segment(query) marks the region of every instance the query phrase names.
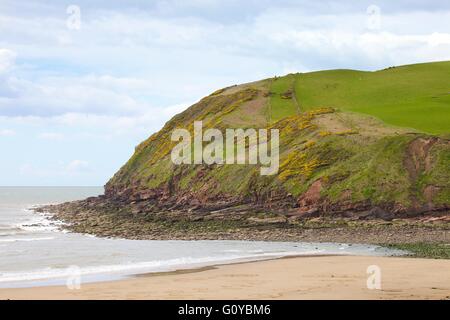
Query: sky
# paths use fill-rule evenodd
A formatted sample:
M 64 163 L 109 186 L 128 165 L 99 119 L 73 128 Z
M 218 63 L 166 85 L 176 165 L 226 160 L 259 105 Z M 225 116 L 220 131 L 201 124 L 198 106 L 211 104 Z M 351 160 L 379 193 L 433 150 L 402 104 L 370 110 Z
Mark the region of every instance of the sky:
M 173 116 L 217 89 L 227 86 L 289 73 L 341 68 L 375 70 L 391 66 L 422 62 L 450 60 L 450 1 L 411 1 L 263 0 L 170 0 L 126 1 L 110 0 L 32 1 L 0 0 L 0 186 L 103 186 L 134 152 L 135 146 L 159 129 Z

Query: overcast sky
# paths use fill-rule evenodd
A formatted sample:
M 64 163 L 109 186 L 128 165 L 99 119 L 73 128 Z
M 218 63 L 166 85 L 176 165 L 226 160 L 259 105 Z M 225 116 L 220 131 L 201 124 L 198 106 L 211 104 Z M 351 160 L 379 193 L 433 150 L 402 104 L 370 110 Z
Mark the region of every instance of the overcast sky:
M 76 1 L 32 1 L 0 0 L 0 185 L 103 185 L 131 155 L 136 145 L 158 129 L 173 116 L 212 91 L 225 86 L 295 72 L 340 68 L 375 70 L 389 66 L 431 61 L 450 60 L 450 1 L 368 1 L 234 0 Z

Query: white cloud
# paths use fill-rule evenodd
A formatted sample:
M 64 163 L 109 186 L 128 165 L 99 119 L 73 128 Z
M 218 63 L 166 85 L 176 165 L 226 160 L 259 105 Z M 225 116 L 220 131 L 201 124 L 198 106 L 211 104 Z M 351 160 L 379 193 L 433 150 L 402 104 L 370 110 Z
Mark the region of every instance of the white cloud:
M 352 12 L 335 15 L 306 15 L 297 9 L 269 10 L 255 19 L 255 31 L 262 38 L 266 38 L 271 47 L 277 48 L 275 54 L 280 56 L 280 52 L 284 52 L 284 59 L 288 61 L 296 55 L 305 65 L 317 69 L 330 68 L 329 64 L 335 68 L 352 68 L 377 69 L 394 64 L 398 65 L 411 63 L 444 60 L 450 59 L 450 35 L 447 23 L 450 19 L 450 10 L 432 12 L 382 13 L 380 27 L 372 31 L 367 28 L 367 22 L 370 17 L 363 10 L 359 13 Z M 416 21 L 427 21 L 418 25 Z
M 89 164 L 87 161 L 81 160 L 73 160 L 65 168 L 68 173 L 75 173 L 84 172 L 88 170 L 89 168 Z
M 100 77 L 98 83 L 94 77 L 90 76 L 86 77 L 75 77 L 69 78 L 65 77 L 45 78 L 32 81 L 21 78 L 11 77 L 6 81 L 6 85 L 13 94 L 12 96 L 6 96 L 0 97 L 0 114 L 13 116 L 20 115 L 29 115 L 46 116 L 59 115 L 72 112 L 79 113 L 106 114 L 120 114 L 124 115 L 137 114 L 151 107 L 148 102 L 138 100 L 126 92 L 127 87 L 129 88 L 137 84 L 142 85 L 134 87 L 134 92 L 141 93 L 144 88 L 142 83 L 146 81 L 134 79 L 134 84 L 132 79 L 115 79 L 111 77 Z M 119 88 L 120 84 L 124 87 Z
M 55 132 L 42 132 L 37 135 L 38 139 L 60 141 L 76 137 L 112 139 L 118 136 L 124 136 L 137 137 L 144 139 L 154 132 L 160 129 L 167 120 L 186 109 L 191 103 L 183 103 L 165 107 L 153 108 L 139 115 L 119 116 L 121 115 L 99 115 L 84 113 L 69 113 L 53 116 L 16 116 L 12 117 L 0 116 L 0 123 L 7 123 L 14 126 L 18 126 L 44 128 L 54 128 Z M 63 130 L 72 130 L 72 135 L 62 133 Z M 5 135 L 13 133 L 11 130 L 4 130 Z
M 378 3 L 381 9 L 381 25 L 375 32 L 368 32 L 367 23 L 370 18 L 364 4 L 357 6 L 330 1 L 321 11 L 313 1 L 283 1 L 284 5 L 254 1 L 245 4 L 235 1 L 225 3 L 215 0 L 195 0 L 187 1 L 173 0 L 133 9 L 112 4 L 99 8 L 84 2 L 79 4 L 82 11 L 82 30 L 74 32 L 66 28 L 66 11 L 48 4 L 32 6 L 24 5 L 21 11 L 10 11 L 14 4 L 7 5 L 0 16 L 0 29 L 13 29 L 14 33 L 1 34 L 9 49 L 0 49 L 0 70 L 10 70 L 17 51 L 24 62 L 14 68 L 17 72 L 0 81 L 0 115 L 13 116 L 57 116 L 71 113 L 116 116 L 139 116 L 160 105 L 172 105 L 180 101 L 197 99 L 224 84 L 232 84 L 290 71 L 306 71 L 332 67 L 339 68 L 382 68 L 390 65 L 450 59 L 450 35 L 447 22 L 450 18 L 450 7 L 435 3 L 425 12 L 426 5 L 395 5 L 382 1 Z M 216 19 L 220 11 L 225 15 L 235 14 L 233 19 Z M 26 8 L 40 11 L 41 15 L 28 16 Z
M 0 136 L 6 137 L 9 136 L 13 136 L 15 135 L 15 131 L 8 129 L 0 129 Z
M 194 100 L 232 79 L 237 83 L 291 70 L 303 71 L 333 67 L 358 67 L 381 68 L 389 65 L 446 59 L 450 58 L 450 36 L 447 23 L 450 19 L 450 11 L 392 13 L 382 9 L 382 22 L 377 32 L 368 32 L 367 25 L 368 14 L 363 6 L 360 11 L 337 14 L 308 13 L 300 5 L 285 7 L 258 9 L 254 18 L 229 24 L 201 17 L 183 16 L 172 17 L 156 16 L 142 10 L 129 11 L 93 10 L 89 16 L 83 18 L 83 29 L 74 33 L 64 27 L 66 16 L 42 17 L 0 16 L 0 26 L 14 28 L 14 34 L 4 35 L 13 48 L 20 53 L 23 59 L 50 61 L 75 68 L 75 74 L 57 69 L 50 64 L 50 70 L 28 69 L 23 65 L 21 74 L 13 74 L 5 80 L 1 90 L 9 93 L 0 98 L 0 114 L 13 116 L 20 115 L 54 116 L 69 113 L 130 116 L 144 113 L 156 105 L 168 105 L 183 100 Z M 0 69 L 10 68 L 15 53 L 1 48 Z M 192 1 L 189 6 L 207 8 L 219 6 L 217 1 Z M 80 72 L 76 68 L 87 69 L 90 73 Z M 173 6 L 181 5 L 175 1 L 167 4 Z M 428 21 L 418 26 L 416 21 Z M 62 46 L 60 38 L 65 38 Z M 116 71 L 109 74 L 107 70 Z
M 33 166 L 30 164 L 23 164 L 19 169 L 20 175 L 25 176 L 41 176 L 45 175 L 45 173 L 37 169 Z
M 24 164 L 20 166 L 19 171 L 20 175 L 25 176 L 37 177 L 46 178 L 71 177 L 89 173 L 91 168 L 88 162 L 83 160 L 74 160 L 67 163 L 61 163 L 52 165 L 42 166 L 38 166 L 28 163 Z
M 0 75 L 11 69 L 15 62 L 16 55 L 13 51 L 8 49 L 0 48 Z
M 60 133 L 50 132 L 45 132 L 40 134 L 37 136 L 41 139 L 48 140 L 60 141 L 64 139 L 64 135 Z
M 123 116 L 109 115 L 98 115 L 75 113 L 68 113 L 63 115 L 48 118 L 42 117 L 28 117 L 16 118 L 20 121 L 31 122 L 48 123 L 54 125 L 70 126 L 76 128 L 91 128 L 102 129 L 114 135 L 125 134 L 132 132 L 143 132 L 150 133 L 161 128 L 165 121 L 184 110 L 191 104 L 185 103 L 166 107 L 153 108 L 145 113 L 138 115 Z

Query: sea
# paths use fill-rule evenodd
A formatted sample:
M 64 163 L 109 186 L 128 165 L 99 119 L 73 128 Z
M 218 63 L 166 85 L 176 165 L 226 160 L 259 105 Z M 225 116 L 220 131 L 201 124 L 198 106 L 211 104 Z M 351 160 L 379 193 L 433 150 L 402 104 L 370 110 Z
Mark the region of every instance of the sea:
M 103 193 L 103 187 L 0 187 L 0 288 L 11 288 L 56 285 L 65 285 L 90 282 L 111 281 L 146 274 L 198 268 L 232 263 L 270 259 L 292 256 L 311 255 L 354 255 L 377 256 L 400 255 L 404 252 L 371 245 L 331 243 L 237 241 L 159 241 L 101 238 L 90 235 L 68 232 L 64 223 L 52 220 L 48 214 L 37 214 L 32 209 L 36 206 L 83 199 Z

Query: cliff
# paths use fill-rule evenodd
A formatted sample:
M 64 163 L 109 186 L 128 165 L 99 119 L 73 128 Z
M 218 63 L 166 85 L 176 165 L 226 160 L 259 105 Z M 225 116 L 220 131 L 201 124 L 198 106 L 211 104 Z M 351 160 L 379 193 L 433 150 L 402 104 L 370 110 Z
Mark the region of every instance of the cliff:
M 450 63 L 446 62 L 392 68 L 376 72 L 337 70 L 305 74 L 295 74 L 222 89 L 205 98 L 172 119 L 159 131 L 138 146 L 134 155 L 106 185 L 106 197 L 122 201 L 139 203 L 135 210 L 145 212 L 188 208 L 210 210 L 243 204 L 253 204 L 265 208 L 289 210 L 291 214 L 330 214 L 351 211 L 367 211 L 377 207 L 378 213 L 415 215 L 424 212 L 448 210 L 450 202 L 450 144 L 447 133 L 450 126 L 450 103 L 448 82 L 443 81 L 443 74 L 450 72 Z M 171 134 L 175 128 L 185 128 L 192 131 L 194 121 L 203 121 L 204 128 L 217 128 L 223 131 L 228 128 L 277 128 L 280 133 L 280 168 L 278 174 L 271 176 L 260 176 L 258 165 L 173 165 L 169 154 L 176 143 L 171 141 Z

